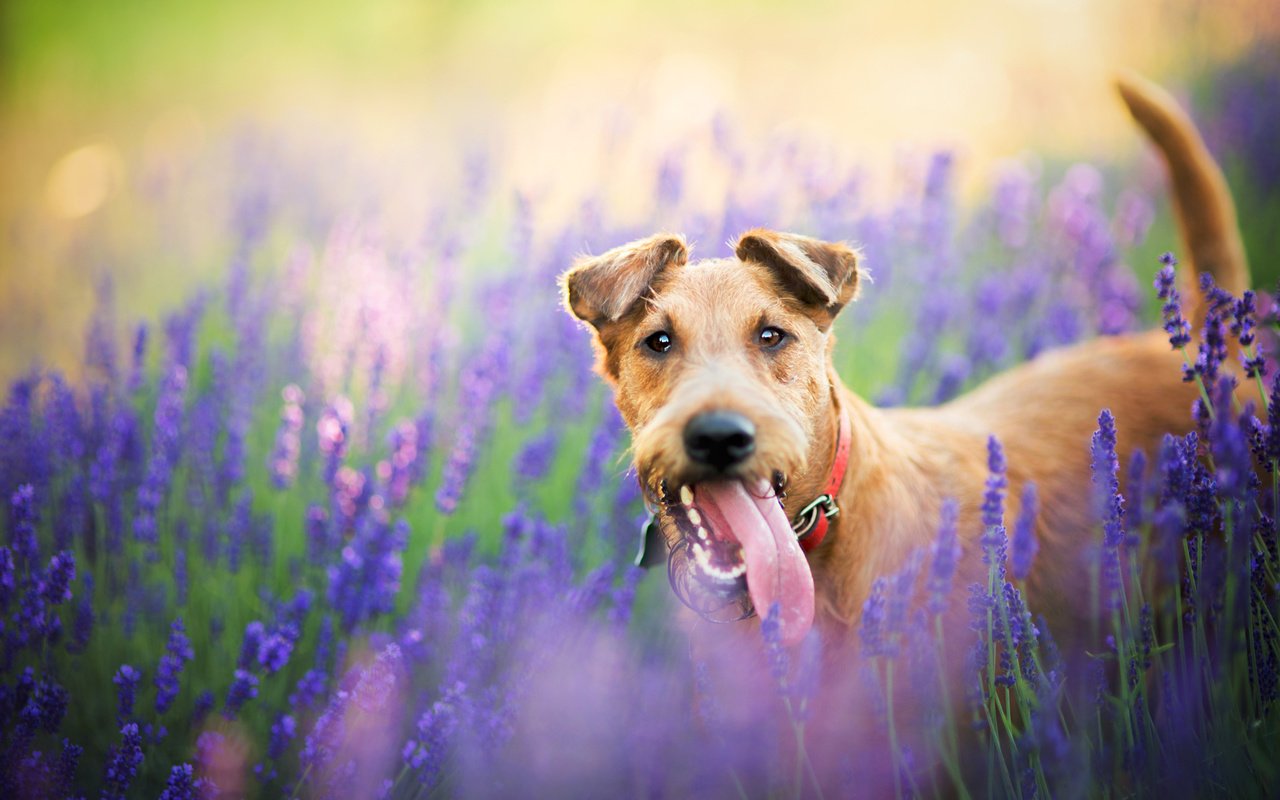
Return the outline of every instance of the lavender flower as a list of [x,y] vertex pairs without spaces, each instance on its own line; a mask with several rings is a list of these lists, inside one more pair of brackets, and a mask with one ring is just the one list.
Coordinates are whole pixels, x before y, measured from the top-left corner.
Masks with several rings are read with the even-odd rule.
[[128,388],[130,392],[135,394],[141,389],[145,382],[145,360],[148,341],[149,329],[145,323],[141,323],[136,327],[132,351],[132,362]]
[[286,749],[296,734],[296,723],[294,717],[286,714],[280,714],[272,725],[270,733],[270,738],[268,746],[267,757],[273,761],[279,761],[283,756]]
[[417,737],[407,741],[402,749],[402,757],[406,765],[416,771],[418,779],[424,787],[434,787],[444,769],[447,753],[459,722],[458,713],[465,687],[461,685],[456,685],[443,693],[419,719],[416,726]]
[[267,462],[276,488],[286,488],[292,485],[297,475],[297,465],[301,444],[301,433],[304,417],[301,405],[304,400],[303,391],[294,384],[290,384],[281,392],[284,404],[281,414],[281,420],[276,436],[274,450]]
[[30,484],[23,484],[11,496],[10,521],[10,548],[19,569],[36,569],[39,558],[39,546],[36,534],[36,512],[34,487]]
[[451,513],[455,510],[473,469],[476,452],[487,436],[490,423],[490,407],[498,389],[500,377],[506,374],[508,345],[503,336],[496,334],[489,337],[478,355],[467,362],[460,379],[462,395],[458,406],[466,411],[457,430],[454,445],[446,462],[441,483],[436,496],[436,507],[443,513]]
[[192,765],[184,763],[171,768],[170,774],[165,788],[160,796],[160,800],[196,800],[213,794],[210,782],[206,779],[195,779]]
[[[45,678],[34,682],[29,696],[20,714],[21,721],[19,727],[25,727],[29,732],[42,731],[53,733],[57,731],[66,715],[70,696],[66,689],[51,679]],[[29,672],[23,675],[28,682],[31,677]]]
[[1208,387],[1216,385],[1220,366],[1227,356],[1226,327],[1226,318],[1234,306],[1234,301],[1230,294],[1216,287],[1210,274],[1206,272],[1201,274],[1201,288],[1208,306],[1203,327],[1202,338],[1194,364],[1184,366],[1184,381],[1190,382],[1199,379]]
[[121,746],[112,748],[104,776],[104,783],[101,795],[102,800],[124,800],[127,792],[143,761],[142,740],[137,723],[131,722],[122,726],[120,730],[123,740]]
[[265,636],[265,625],[260,621],[256,620],[251,622],[246,626],[242,645],[236,665],[239,670],[247,670],[252,667],[261,651],[263,640]]
[[62,742],[62,746],[55,769],[55,785],[67,797],[74,796],[73,791],[75,776],[80,759],[84,752],[83,748],[64,738]]
[[1158,271],[1155,284],[1158,296],[1164,303],[1162,310],[1165,331],[1169,334],[1172,349],[1181,349],[1191,342],[1190,325],[1182,315],[1181,295],[1175,287],[1175,267],[1178,262],[1172,253],[1166,252],[1160,258],[1163,267]]
[[322,671],[315,668],[306,672],[299,680],[294,692],[288,696],[288,705],[299,712],[310,709],[323,694],[327,683],[327,675]]
[[70,586],[76,575],[75,558],[69,550],[53,555],[40,581],[40,591],[45,601],[51,605],[56,605],[68,602],[73,598]]
[[17,590],[17,570],[12,553],[8,547],[0,547],[0,611],[4,610],[15,595]]
[[937,537],[931,549],[931,565],[927,583],[929,594],[929,611],[933,614],[941,614],[946,610],[947,600],[951,592],[957,565],[961,554],[961,550],[957,534],[958,504],[953,498],[947,498],[942,504]]
[[534,483],[546,475],[550,468],[559,444],[559,434],[554,430],[550,430],[545,433],[530,440],[519,453],[515,462],[515,473],[523,483]]
[[982,507],[982,522],[988,528],[1003,525],[1004,497],[1008,484],[1006,473],[1006,464],[1002,448],[999,442],[994,436],[990,436],[987,443],[988,453],[988,475]]
[[141,672],[126,664],[121,666],[114,677],[113,682],[117,688],[118,706],[118,719],[122,725],[133,716],[137,685],[141,678]]
[[892,642],[888,634],[886,617],[887,595],[889,584],[887,578],[881,577],[876,579],[862,610],[859,634],[864,654],[869,657],[886,656],[892,657],[895,653]]
[[316,428],[320,450],[325,459],[324,477],[326,484],[331,484],[345,457],[348,445],[349,429],[353,413],[352,403],[344,397],[337,397],[322,413],[317,423]]
[[1099,555],[1102,578],[1109,609],[1118,607],[1121,580],[1120,561],[1120,549],[1125,542],[1124,499],[1120,492],[1118,476],[1119,465],[1116,453],[1116,434],[1114,417],[1108,409],[1104,409],[1098,418],[1099,428],[1092,436],[1092,479],[1095,486],[1095,506],[1103,523],[1103,541]]
[[165,654],[161,656],[154,681],[156,688],[155,710],[158,715],[163,714],[169,709],[176,698],[180,688],[180,677],[186,662],[194,660],[194,652],[189,639],[186,635],[183,620],[177,617],[172,624]]
[[212,692],[208,690],[204,690],[196,698],[192,714],[192,719],[194,724],[200,724],[212,709],[215,703],[215,698]]
[[144,483],[139,487],[133,528],[135,537],[140,541],[154,545],[158,540],[155,517],[168,492],[173,470],[177,465],[181,451],[183,408],[187,386],[186,368],[177,363],[169,372],[157,398],[151,454]]
[[394,606],[395,597],[399,590],[402,567],[402,554],[408,540],[408,523],[402,520],[391,526],[366,516],[361,521],[351,542],[342,550],[340,562],[328,568],[328,595],[330,603],[341,613],[344,627],[349,631],[359,622],[372,614],[389,612]]
[[96,617],[92,604],[94,583],[91,575],[87,572],[82,575],[83,588],[80,599],[77,605],[70,639],[67,644],[68,651],[72,653],[81,653],[87,648],[93,629]]
[[1014,580],[1021,581],[1025,580],[1030,572],[1032,564],[1039,547],[1035,529],[1038,506],[1037,490],[1034,483],[1026,482],[1023,488],[1020,510],[1010,545],[1010,567]]
[[257,657],[258,662],[268,675],[273,674],[283,668],[287,662],[298,637],[298,630],[291,624],[286,623],[275,630],[269,635],[263,638],[259,647]]
[[239,711],[246,702],[256,697],[258,693],[258,678],[251,673],[241,669],[237,669],[231,685],[228,690],[226,701],[222,713],[228,719],[234,719]]
[[407,420],[401,422],[394,427],[389,437],[391,453],[384,478],[391,503],[396,506],[403,506],[408,496],[409,490],[419,470],[417,463],[423,459],[420,453],[419,425]]

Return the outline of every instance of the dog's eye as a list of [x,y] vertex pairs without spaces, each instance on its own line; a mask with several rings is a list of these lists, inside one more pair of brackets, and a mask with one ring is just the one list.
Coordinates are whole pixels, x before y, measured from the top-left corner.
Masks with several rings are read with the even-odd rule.
[[646,346],[651,350],[658,353],[666,353],[672,348],[672,337],[665,331],[658,331],[645,339]]
[[759,344],[766,349],[772,349],[777,347],[785,340],[786,336],[785,332],[778,328],[773,326],[769,326],[760,331],[759,338]]

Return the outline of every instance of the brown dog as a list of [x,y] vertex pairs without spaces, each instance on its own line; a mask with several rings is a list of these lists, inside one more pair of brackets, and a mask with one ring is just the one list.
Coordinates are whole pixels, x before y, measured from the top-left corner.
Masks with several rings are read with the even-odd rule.
[[[875,577],[898,569],[908,554],[933,542],[944,498],[960,500],[959,534],[967,555],[978,549],[979,507],[987,474],[986,439],[993,434],[1006,448],[1013,516],[1023,482],[1034,481],[1039,491],[1039,556],[1028,582],[1029,602],[1061,640],[1081,630],[1088,615],[1079,590],[1089,574],[1087,544],[1097,539],[1087,447],[1101,408],[1112,408],[1118,423],[1118,449],[1122,464],[1136,447],[1154,454],[1164,433],[1188,431],[1196,387],[1181,380],[1180,359],[1160,330],[1103,338],[1043,354],[939,408],[878,410],[845,388],[832,368],[832,320],[862,289],[859,256],[852,248],[796,235],[754,229],[737,241],[736,258],[689,261],[687,244],[677,235],[656,235],[577,262],[562,280],[568,309],[594,328],[599,370],[614,389],[618,406],[633,435],[636,470],[648,497],[661,504],[661,530],[668,544],[673,585],[688,605],[711,619],[730,620],[779,605],[783,641],[796,643],[816,620],[838,632],[855,625]],[[1164,91],[1138,77],[1124,77],[1118,87],[1132,114],[1159,146],[1169,166],[1190,273],[1209,271],[1220,286],[1237,294],[1248,286],[1248,272],[1226,183],[1189,119]],[[803,553],[794,530],[814,528],[817,512],[809,508],[834,477],[837,511],[820,546]],[[849,457],[836,457],[844,424]],[[1201,294],[1189,284],[1183,294],[1189,304]],[[984,570],[977,558],[965,557],[961,565]],[[965,586],[979,577],[962,573],[955,585]]]

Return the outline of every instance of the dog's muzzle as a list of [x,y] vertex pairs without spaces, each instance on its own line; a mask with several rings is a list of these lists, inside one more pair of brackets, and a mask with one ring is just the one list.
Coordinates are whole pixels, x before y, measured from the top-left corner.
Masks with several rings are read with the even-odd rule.
[[674,593],[681,602],[704,619],[714,623],[732,623],[750,618],[756,613],[749,594],[744,576],[726,580],[711,577],[698,570],[695,561],[689,550],[688,538],[681,538],[670,552],[667,559],[667,571],[669,583]]

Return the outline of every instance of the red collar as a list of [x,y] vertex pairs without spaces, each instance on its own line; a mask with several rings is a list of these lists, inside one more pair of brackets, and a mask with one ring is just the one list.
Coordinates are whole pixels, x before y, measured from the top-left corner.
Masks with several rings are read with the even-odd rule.
[[841,512],[835,500],[843,483],[851,448],[851,425],[847,415],[842,409],[839,413],[837,443],[830,475],[823,493],[803,508],[792,521],[792,526],[796,533],[802,550],[807,553],[816,549],[823,541],[829,528],[829,520]]

